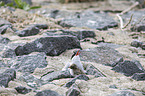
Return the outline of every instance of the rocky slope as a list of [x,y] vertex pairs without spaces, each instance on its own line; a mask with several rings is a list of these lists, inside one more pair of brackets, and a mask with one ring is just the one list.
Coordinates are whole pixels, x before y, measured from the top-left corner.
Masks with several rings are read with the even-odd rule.
[[[101,2],[80,3],[62,4],[39,1],[39,0],[37,2],[32,0],[35,5],[42,4],[42,8],[38,9],[34,9],[29,11],[25,11],[20,9],[16,9],[9,7],[1,7],[0,10],[0,58],[0,95],[3,96],[144,96],[145,94],[145,33],[145,19],[143,18],[139,23],[135,24],[137,22],[142,18],[145,13],[145,9],[140,9],[137,7],[133,10],[123,14],[122,18],[126,23],[130,18],[131,14],[134,14],[133,20],[126,29],[122,30],[120,28],[119,21],[115,14],[118,14],[115,12],[120,12],[132,5],[132,2],[126,1],[117,1],[113,2],[113,0]],[[61,71],[65,64],[71,62],[72,53],[81,48],[81,53],[80,55],[81,61],[87,73],[75,76],[71,76],[69,71]],[[132,28],[129,27],[134,24],[136,25]],[[118,7],[116,2],[121,5]]]

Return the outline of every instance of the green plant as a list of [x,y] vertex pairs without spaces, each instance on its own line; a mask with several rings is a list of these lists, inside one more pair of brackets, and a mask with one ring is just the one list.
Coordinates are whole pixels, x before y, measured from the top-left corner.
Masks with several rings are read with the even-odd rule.
[[[5,2],[0,2],[0,6],[6,6],[4,5],[16,8],[18,8],[28,11],[28,10],[33,9],[40,8],[42,6],[32,6],[32,7],[28,4],[27,3],[22,1],[23,0],[13,0],[14,2],[6,4],[3,3]],[[14,3],[15,3],[15,4],[14,5]]]

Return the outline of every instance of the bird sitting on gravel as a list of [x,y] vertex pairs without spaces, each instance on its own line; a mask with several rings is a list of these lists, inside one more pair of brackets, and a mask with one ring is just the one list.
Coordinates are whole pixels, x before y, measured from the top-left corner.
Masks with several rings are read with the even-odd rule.
[[77,53],[72,55],[72,59],[71,63],[66,64],[62,70],[62,71],[69,70],[71,75],[74,76],[74,75],[85,74],[86,72],[84,69],[84,68],[80,60],[79,54],[80,56],[80,51],[81,50],[77,51]]

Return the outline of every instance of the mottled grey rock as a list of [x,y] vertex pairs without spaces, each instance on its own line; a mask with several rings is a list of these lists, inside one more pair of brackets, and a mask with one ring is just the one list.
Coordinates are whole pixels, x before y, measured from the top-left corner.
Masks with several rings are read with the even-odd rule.
[[80,58],[82,61],[86,61],[99,63],[102,64],[109,66],[113,66],[112,67],[116,65],[118,62],[122,62],[123,61],[123,57],[119,52],[112,48],[104,46],[99,47],[93,48],[83,50],[81,51]]
[[12,49],[8,49],[4,50],[4,52],[2,53],[2,57],[5,58],[11,58],[16,57],[15,51]]
[[71,78],[72,77],[69,71],[56,71],[51,73],[50,73],[42,77],[41,80],[48,81],[50,82],[51,81],[63,78]]
[[0,36],[0,43],[4,44],[8,44],[10,41],[11,40],[5,37]]
[[136,61],[137,62],[133,61],[130,61],[126,60],[122,62],[120,62],[114,67],[111,69],[117,72],[122,73],[126,76],[131,76],[135,73],[143,73],[144,71],[144,70],[140,63]]
[[85,11],[80,13],[76,13],[72,16],[73,15],[69,16],[71,15],[68,16],[67,14],[67,17],[63,17],[65,18],[61,21],[60,22],[59,24],[64,27],[87,27],[93,29],[103,30],[107,30],[108,28],[117,27],[118,25],[119,24],[115,21],[114,21],[113,17],[110,16],[106,13],[93,13],[95,12],[88,10],[90,11]]
[[111,48],[115,48],[113,49],[118,48],[124,46],[124,45],[115,44],[111,43],[106,43],[103,42],[96,44],[100,46],[100,47],[103,46],[110,47]]
[[79,40],[81,40],[85,38],[94,38],[96,36],[94,31],[86,30],[71,30],[73,31],[69,30],[62,30],[62,32],[68,34],[68,35],[72,35],[76,36]]
[[18,80],[26,82],[29,87],[37,89],[39,87],[43,85],[48,84],[48,82],[46,82],[35,77],[29,73],[25,73],[21,74],[21,75],[18,79]]
[[11,25],[2,25],[4,26],[0,27],[0,34],[4,34],[6,32],[7,28],[11,28]]
[[42,91],[37,93],[35,96],[60,96],[57,92],[50,90],[44,90]]
[[[72,35],[72,36],[76,36],[80,40],[84,39],[84,38],[94,38],[96,36],[94,31],[86,30],[83,29],[83,30],[64,30],[62,29],[62,30],[58,30],[59,31],[59,33],[56,33],[54,32],[55,30],[54,31],[48,32],[47,33],[44,33],[44,36],[59,36],[59,35]],[[56,31],[57,32],[57,30]],[[60,33],[61,32],[61,33]]]
[[141,47],[144,51],[145,49],[145,45],[144,41],[141,45]]
[[80,43],[78,39],[74,36],[52,36],[48,37],[43,37],[35,40],[35,41],[28,43],[23,46],[20,46],[15,49],[16,56],[17,55],[23,55],[28,54],[32,52],[45,52],[46,55],[53,56],[57,56],[59,55],[68,49],[79,48],[81,49]]
[[47,66],[46,55],[43,53],[39,53],[34,55],[29,54],[31,55],[26,55],[13,58],[9,61],[9,66],[10,64],[11,68],[14,68],[18,71],[22,72],[26,72],[33,73],[36,68],[43,68]]
[[73,84],[66,93],[66,96],[79,96],[80,92],[80,91],[76,84]]
[[[131,22],[131,26],[132,24],[133,26],[131,29],[132,31],[136,31],[140,32],[141,31],[145,31],[145,18],[143,18],[144,14],[145,14],[145,10],[140,10],[136,11],[129,11],[128,13],[124,14],[122,18],[123,18],[127,23],[133,13],[133,18]],[[141,19],[142,17],[142,21]],[[140,22],[139,23],[139,21],[140,21]],[[135,26],[134,27],[134,25],[135,25]]]
[[145,8],[145,1],[143,0],[138,0],[140,8]]
[[118,91],[120,92],[116,92],[110,95],[106,95],[109,96],[136,96],[134,94],[128,91]]
[[19,31],[16,32],[18,36],[22,37],[35,35],[39,33],[40,32],[39,28],[34,26],[29,26],[31,27],[24,28],[23,30]]
[[87,75],[95,75],[96,78],[101,77],[106,77],[102,72],[92,65],[88,65],[86,69],[87,73]]
[[46,24],[35,24],[32,26],[34,26],[40,29],[47,29],[48,27],[48,25]]
[[16,77],[16,71],[13,69],[7,69],[6,71],[0,74],[0,79],[1,77],[0,82],[0,86],[8,87],[8,83],[12,80],[14,80]]
[[110,85],[109,88],[117,89],[116,85],[114,84],[112,85]]
[[0,62],[0,67],[7,67],[7,66],[1,59]]
[[[0,0],[1,1],[5,3],[6,4],[12,3],[13,1],[14,5],[15,5],[15,4],[14,0]],[[30,5],[32,4],[32,1],[30,0],[23,0],[21,1],[25,2]]]
[[138,81],[142,81],[145,80],[145,73],[136,73],[132,75],[132,79],[134,79]]
[[2,18],[0,18],[0,27],[4,26],[5,25],[11,25],[11,23],[9,21],[5,20]]
[[17,48],[17,47],[25,44],[22,43],[9,43],[5,46],[4,46],[2,54],[3,59],[4,58],[11,58],[16,57],[15,48]]
[[142,42],[137,41],[133,41],[132,43],[131,41],[131,46],[136,47],[141,47],[142,43]]
[[86,81],[89,80],[89,77],[85,75],[81,74],[82,75],[78,75],[74,78],[65,84],[64,87],[68,87],[68,88],[72,86],[75,82],[77,79],[84,80]]
[[4,34],[6,32],[7,28],[11,28],[12,27],[11,23],[6,20],[5,20],[1,18],[0,19],[0,34]]
[[15,87],[15,88],[18,93],[25,94],[29,93],[32,89],[21,86],[17,86],[19,87]]

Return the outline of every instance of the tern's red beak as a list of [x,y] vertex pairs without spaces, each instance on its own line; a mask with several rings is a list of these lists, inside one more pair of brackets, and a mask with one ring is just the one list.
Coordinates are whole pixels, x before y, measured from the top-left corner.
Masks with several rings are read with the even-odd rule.
[[75,56],[80,55],[80,50],[78,50]]

